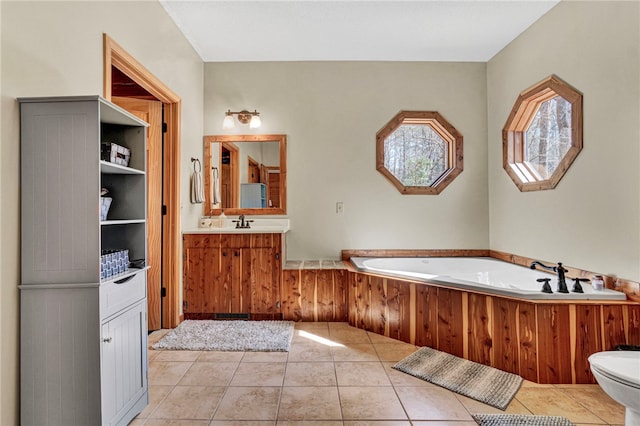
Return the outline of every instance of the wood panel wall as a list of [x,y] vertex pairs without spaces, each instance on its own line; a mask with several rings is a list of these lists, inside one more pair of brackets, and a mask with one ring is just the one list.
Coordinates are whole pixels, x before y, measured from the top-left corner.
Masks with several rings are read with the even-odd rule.
[[609,302],[605,304],[586,301],[551,303],[535,301],[526,301],[447,288],[439,286],[394,279],[349,271],[348,276],[348,322],[353,326],[420,346],[427,346],[520,375],[528,380],[540,383],[596,383],[590,371],[587,359],[590,354],[604,350],[610,350],[620,344],[640,345],[640,305],[632,302]]
[[287,269],[283,271],[281,308],[284,320],[301,321],[325,321],[344,322],[348,321],[347,284],[347,269]]

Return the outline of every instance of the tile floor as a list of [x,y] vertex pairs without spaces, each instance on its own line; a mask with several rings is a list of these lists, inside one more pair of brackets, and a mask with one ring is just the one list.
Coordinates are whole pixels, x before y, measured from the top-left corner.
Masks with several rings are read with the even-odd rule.
[[[471,413],[501,413],[501,411],[392,369],[393,364],[416,350],[414,346],[351,327],[345,323],[297,323],[289,353],[270,352],[149,351],[150,405],[130,424],[134,426],[152,425],[311,426],[350,426],[361,425],[394,426],[475,426]],[[596,385],[541,385],[525,382],[505,412],[510,413],[564,415],[578,425],[624,425],[624,408],[612,400]],[[166,331],[158,331],[149,336],[150,345],[159,339]]]

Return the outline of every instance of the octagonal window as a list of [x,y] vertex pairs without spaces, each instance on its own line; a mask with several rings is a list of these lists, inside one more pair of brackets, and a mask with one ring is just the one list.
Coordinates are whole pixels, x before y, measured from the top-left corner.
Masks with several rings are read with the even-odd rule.
[[521,191],[541,190],[554,188],[582,149],[582,95],[570,86],[555,76],[551,76],[521,94],[518,98],[503,130],[503,166],[511,178]]
[[438,112],[418,112],[402,111],[377,133],[377,169],[404,194],[439,194],[462,170],[462,137]]

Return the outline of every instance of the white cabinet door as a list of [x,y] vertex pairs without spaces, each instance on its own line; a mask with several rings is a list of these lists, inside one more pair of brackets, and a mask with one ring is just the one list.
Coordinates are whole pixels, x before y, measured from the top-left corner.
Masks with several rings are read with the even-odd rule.
[[146,339],[147,335],[146,300],[143,299],[102,325],[102,420],[103,424],[126,424],[131,420],[130,416],[132,408],[136,406],[141,398],[145,398],[144,405],[146,405],[147,392],[147,354]]

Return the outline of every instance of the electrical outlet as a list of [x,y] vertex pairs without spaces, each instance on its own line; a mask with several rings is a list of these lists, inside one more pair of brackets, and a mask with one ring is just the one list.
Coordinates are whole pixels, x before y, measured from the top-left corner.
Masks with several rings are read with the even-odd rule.
[[344,209],[344,205],[343,202],[337,202],[336,205],[336,213],[343,213]]

